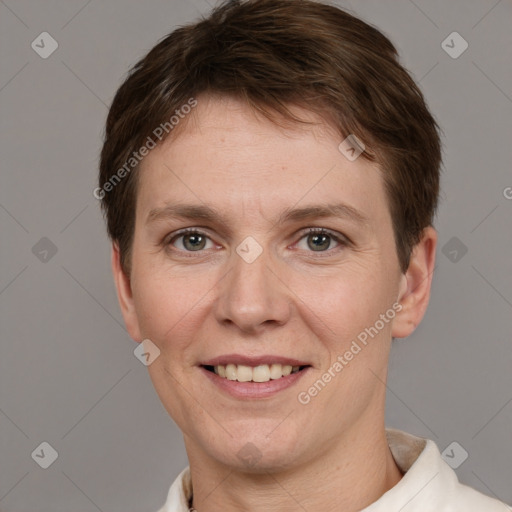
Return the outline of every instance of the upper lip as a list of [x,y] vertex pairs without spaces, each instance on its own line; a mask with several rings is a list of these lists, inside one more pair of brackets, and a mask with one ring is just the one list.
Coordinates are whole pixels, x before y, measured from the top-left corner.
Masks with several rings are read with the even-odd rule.
[[277,355],[268,355],[250,356],[238,354],[227,354],[225,355],[221,355],[200,363],[203,366],[217,366],[221,365],[225,366],[229,364],[252,366],[253,367],[266,364],[276,364],[296,366],[309,366],[310,363],[296,359],[286,357]]

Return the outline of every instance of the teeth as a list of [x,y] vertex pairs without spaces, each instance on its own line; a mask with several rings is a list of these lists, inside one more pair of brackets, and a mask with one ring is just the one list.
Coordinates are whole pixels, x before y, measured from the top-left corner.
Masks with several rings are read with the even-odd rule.
[[277,379],[282,377],[283,376],[282,369],[282,365],[278,364],[271,364],[270,367],[270,379]]
[[238,365],[236,369],[237,380],[240,382],[247,382],[251,381],[253,376],[253,372],[251,367],[242,365]]
[[214,372],[221,377],[226,378],[229,380],[236,380],[240,382],[266,382],[277,379],[298,372],[300,367],[298,366],[275,364],[270,365],[266,364],[253,367],[242,365],[228,364],[227,366],[219,365],[214,367]]
[[237,380],[237,367],[233,364],[228,364],[226,367],[225,371],[226,373],[226,378],[230,380]]
[[254,367],[252,370],[252,380],[255,382],[265,382],[269,381],[271,377],[269,365],[259,365],[261,366]]

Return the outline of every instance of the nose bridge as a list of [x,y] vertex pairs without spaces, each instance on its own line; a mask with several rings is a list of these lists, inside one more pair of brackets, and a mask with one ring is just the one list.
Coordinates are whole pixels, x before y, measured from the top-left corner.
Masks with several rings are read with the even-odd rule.
[[269,249],[265,248],[252,237],[248,237],[232,252],[230,266],[231,270],[222,282],[216,310],[216,314],[219,321],[224,323],[229,321],[235,324],[242,330],[255,331],[261,324],[272,322],[279,324],[285,323],[289,314],[289,297],[281,280],[276,277],[277,271],[275,261]]

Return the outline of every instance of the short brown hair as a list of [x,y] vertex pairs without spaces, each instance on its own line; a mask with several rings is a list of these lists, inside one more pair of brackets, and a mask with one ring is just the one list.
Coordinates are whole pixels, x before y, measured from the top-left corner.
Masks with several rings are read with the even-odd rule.
[[[158,126],[169,126],[169,117],[200,94],[218,94],[242,100],[274,122],[278,114],[294,122],[305,122],[292,114],[287,108],[293,104],[305,107],[334,125],[340,134],[340,142],[351,133],[364,142],[366,148],[361,156],[380,165],[383,172],[401,271],[407,270],[412,249],[419,241],[424,228],[432,224],[438,203],[441,148],[437,124],[427,107],[422,93],[405,68],[400,65],[395,47],[379,30],[337,7],[311,0],[227,0],[199,22],[178,28],[162,40],[130,70],[129,75],[116,93],[107,118],[104,142],[101,154],[98,195],[101,199],[110,238],[119,244],[123,269],[130,274],[131,245],[133,241],[137,192],[137,162],[133,162],[133,172],[126,168],[126,162],[151,138]],[[159,144],[172,132],[170,127],[159,139]]]

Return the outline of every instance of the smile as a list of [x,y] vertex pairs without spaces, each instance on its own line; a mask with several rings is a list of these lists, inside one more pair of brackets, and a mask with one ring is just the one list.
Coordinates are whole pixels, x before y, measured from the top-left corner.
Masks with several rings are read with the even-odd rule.
[[264,364],[259,364],[252,366],[245,364],[236,364],[232,363],[224,364],[200,365],[199,368],[203,374],[214,387],[223,393],[240,400],[257,399],[268,399],[293,386],[313,368],[309,365],[294,365],[274,363]]
[[272,380],[276,380],[298,372],[307,367],[305,366],[300,366],[284,365],[277,363],[271,364],[264,364],[256,366],[240,365],[233,364],[212,366],[210,365],[204,366],[208,371],[213,372],[220,377],[231,381],[263,383]]

